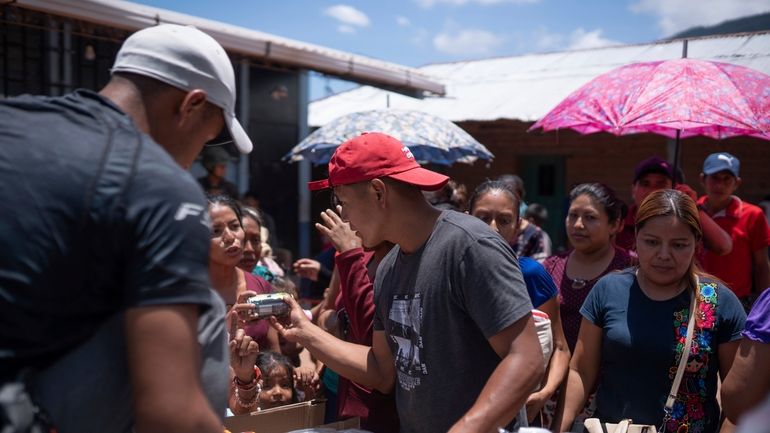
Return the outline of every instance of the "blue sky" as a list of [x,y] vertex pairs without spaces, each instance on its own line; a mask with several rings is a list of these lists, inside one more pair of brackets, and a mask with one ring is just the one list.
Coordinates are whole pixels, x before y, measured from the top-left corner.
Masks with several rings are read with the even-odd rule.
[[[378,0],[361,1],[351,0],[328,1],[324,0],[133,0],[141,3],[215,20],[408,66],[421,66],[425,64],[578,48],[587,48],[620,43],[642,43],[668,36],[692,26],[714,24],[733,18],[770,11],[770,0]],[[311,88],[311,100],[351,86],[343,82],[314,76]]]

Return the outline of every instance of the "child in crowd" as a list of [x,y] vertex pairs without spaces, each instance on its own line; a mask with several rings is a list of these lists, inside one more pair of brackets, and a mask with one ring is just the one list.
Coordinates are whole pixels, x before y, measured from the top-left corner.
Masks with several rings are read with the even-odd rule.
[[269,409],[289,404],[298,402],[298,396],[295,388],[294,373],[294,369],[289,358],[281,354],[274,352],[262,352],[257,356],[256,364],[261,373],[260,386],[260,390],[258,396],[258,406],[259,410]]

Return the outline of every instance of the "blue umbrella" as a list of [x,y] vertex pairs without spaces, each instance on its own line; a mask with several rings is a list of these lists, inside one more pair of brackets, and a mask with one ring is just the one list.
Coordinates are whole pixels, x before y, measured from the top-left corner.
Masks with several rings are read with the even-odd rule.
[[352,113],[339,117],[311,134],[289,152],[283,159],[293,162],[307,158],[314,164],[327,164],[338,145],[365,132],[380,132],[388,134],[398,139],[408,147],[418,162],[450,165],[456,162],[471,163],[477,159],[491,160],[494,156],[489,150],[470,135],[452,122],[420,111],[397,109],[382,109]]

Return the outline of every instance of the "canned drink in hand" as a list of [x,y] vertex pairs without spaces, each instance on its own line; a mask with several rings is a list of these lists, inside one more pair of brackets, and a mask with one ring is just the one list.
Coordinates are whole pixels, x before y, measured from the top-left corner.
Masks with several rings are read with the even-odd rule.
[[255,312],[261,319],[269,316],[286,316],[289,314],[290,308],[288,304],[284,302],[284,298],[289,295],[285,293],[273,293],[269,294],[261,294],[248,298],[247,302],[253,304],[255,307]]

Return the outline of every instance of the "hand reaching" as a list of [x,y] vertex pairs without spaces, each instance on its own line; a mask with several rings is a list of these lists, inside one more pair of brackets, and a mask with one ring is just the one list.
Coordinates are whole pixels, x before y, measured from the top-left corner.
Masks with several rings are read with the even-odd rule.
[[337,251],[341,253],[353,249],[362,247],[362,241],[351,228],[349,223],[342,220],[339,215],[340,207],[338,206],[337,213],[330,209],[328,209],[321,213],[321,217],[322,223],[316,223],[315,225],[318,230],[329,238]]
[[237,317],[241,324],[259,319],[260,318],[255,311],[255,306],[252,304],[247,302],[250,297],[257,295],[257,293],[253,291],[248,290],[239,294],[236,301],[231,310],[237,312]]
[[317,281],[321,266],[320,262],[312,259],[307,258],[303,258],[296,261],[293,265],[293,271],[298,275],[303,278],[309,279],[313,281]]
[[249,383],[253,381],[255,377],[255,366],[256,360],[259,350],[259,346],[250,336],[246,335],[245,331],[240,325],[241,321],[239,320],[238,313],[232,309],[227,316],[227,323],[229,331],[229,339],[230,365],[238,379],[244,383]]
[[274,316],[270,316],[270,324],[276,329],[280,336],[290,342],[298,342],[302,344],[300,340],[302,336],[302,332],[309,327],[314,326],[302,308],[293,297],[287,296],[283,299],[290,307],[290,314],[286,317],[281,317],[280,320]]
[[310,366],[305,367],[298,367],[294,369],[295,387],[303,392],[305,396],[305,400],[309,400],[315,397],[315,396],[320,389],[320,378],[314,367]]

